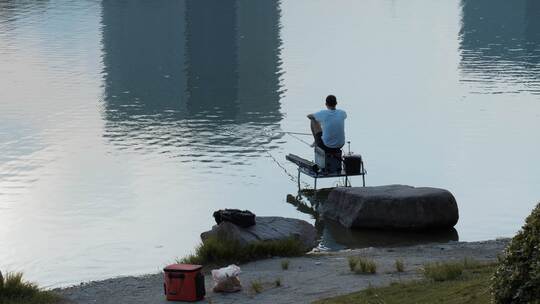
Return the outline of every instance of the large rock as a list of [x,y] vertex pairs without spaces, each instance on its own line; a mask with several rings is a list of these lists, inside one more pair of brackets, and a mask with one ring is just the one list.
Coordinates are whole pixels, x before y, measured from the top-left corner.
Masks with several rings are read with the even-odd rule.
[[284,240],[292,237],[300,241],[304,245],[307,252],[317,245],[317,235],[315,227],[307,222],[302,220],[282,217],[256,217],[256,225],[247,228],[243,228],[229,222],[223,222],[213,227],[212,230],[202,233],[200,238],[204,241],[209,237],[214,236],[220,239],[237,241],[242,245],[246,245],[253,242],[261,241]]
[[328,200],[319,206],[319,212],[322,217],[336,221],[349,228],[374,228],[397,229],[412,229],[416,230],[432,228],[451,228],[457,223],[459,217],[457,204],[455,199],[449,191],[443,189],[423,187],[416,188],[411,186],[401,185],[387,185],[389,186],[365,187],[344,187],[336,188],[330,192]]

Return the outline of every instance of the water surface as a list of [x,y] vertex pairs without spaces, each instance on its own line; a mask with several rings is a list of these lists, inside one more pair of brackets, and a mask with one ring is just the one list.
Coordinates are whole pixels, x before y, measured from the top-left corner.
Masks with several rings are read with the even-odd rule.
[[[158,271],[162,266],[190,252],[197,243],[201,232],[212,226],[212,210],[227,207],[249,209],[258,214],[288,216],[315,222],[311,215],[286,202],[287,194],[296,194],[295,167],[283,161],[287,152],[312,157],[308,145],[281,131],[308,132],[306,114],[320,109],[327,93],[338,95],[338,106],[347,111],[346,134],[354,151],[363,154],[368,170],[368,186],[397,183],[448,188],[454,194],[460,207],[460,220],[454,233],[426,237],[411,235],[396,238],[365,232],[347,233],[332,225],[321,228],[322,244],[333,248],[380,245],[380,237],[400,245],[416,241],[481,240],[514,235],[538,199],[540,140],[536,133],[540,126],[540,7],[534,0],[415,1],[254,1],[250,0],[120,1],[4,1],[0,1],[0,224],[0,269],[23,270],[29,278],[47,286],[62,286],[93,279]],[[337,181],[324,181],[322,186],[333,186]]]

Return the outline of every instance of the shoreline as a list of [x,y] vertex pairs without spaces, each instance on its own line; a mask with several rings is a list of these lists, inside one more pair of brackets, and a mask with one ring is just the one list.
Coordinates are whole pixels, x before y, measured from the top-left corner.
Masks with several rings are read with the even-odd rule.
[[[213,282],[210,274],[205,272],[205,282],[207,293],[205,300],[197,303],[309,303],[315,300],[350,293],[372,286],[384,286],[394,282],[402,282],[420,278],[418,270],[424,263],[469,258],[485,262],[495,261],[511,239],[505,238],[485,241],[437,243],[399,247],[351,249],[334,252],[313,252],[301,257],[281,258],[270,258],[239,265],[242,270],[240,278],[244,290],[237,293],[227,294],[212,293]],[[89,282],[78,285],[52,290],[72,303],[168,303],[163,294],[163,279],[161,273],[138,276],[129,276]],[[361,275],[350,273],[347,258],[353,255],[362,255],[373,259],[377,264],[377,273],[373,275]],[[405,266],[405,271],[401,273],[396,272],[394,265],[396,259],[403,259]],[[250,289],[251,282],[259,282],[263,287],[263,291],[257,294]],[[289,260],[289,270],[283,270],[280,262],[284,260]],[[280,280],[281,286],[275,287],[275,280]]]

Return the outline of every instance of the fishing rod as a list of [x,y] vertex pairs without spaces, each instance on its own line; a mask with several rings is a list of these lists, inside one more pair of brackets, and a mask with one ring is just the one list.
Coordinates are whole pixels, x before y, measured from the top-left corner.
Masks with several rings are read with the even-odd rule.
[[275,133],[279,133],[288,134],[301,135],[311,136],[314,134],[308,133],[296,132],[282,131],[280,131]]

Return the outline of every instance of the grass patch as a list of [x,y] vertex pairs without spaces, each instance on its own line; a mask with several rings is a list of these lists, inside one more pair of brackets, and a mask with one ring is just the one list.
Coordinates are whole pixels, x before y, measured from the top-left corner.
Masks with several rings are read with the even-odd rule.
[[[347,295],[316,301],[315,304],[378,304],[382,303],[389,304],[397,303],[404,304],[423,304],[434,303],[447,304],[456,303],[470,304],[474,303],[485,304],[491,303],[492,299],[489,288],[489,283],[496,266],[493,264],[482,264],[469,260],[468,267],[463,267],[461,276],[457,280],[436,281],[431,279],[427,279],[405,283],[393,283],[386,287],[378,288],[371,287],[367,289]],[[460,261],[461,265],[465,265],[465,261]]]
[[400,259],[396,259],[395,262],[395,267],[397,272],[404,272],[404,261]]
[[462,263],[456,262],[449,262],[445,263],[435,263],[425,264],[422,273],[426,279],[430,279],[434,281],[444,281],[453,280],[461,276],[463,272],[464,267]]
[[288,260],[285,260],[281,261],[281,266],[282,270],[288,270],[289,268],[290,261]]
[[179,262],[182,263],[219,266],[234,263],[242,263],[259,259],[276,256],[284,257],[293,256],[300,256],[304,254],[304,247],[301,242],[295,239],[278,240],[274,241],[257,242],[244,246],[240,245],[238,242],[230,241],[223,241],[216,238],[209,238],[195,248],[195,253],[181,259]]
[[482,264],[470,258],[466,258],[460,261],[442,262],[429,263],[424,265],[422,272],[425,278],[435,281],[441,281],[454,280],[460,277],[466,269],[473,269],[478,267]]
[[371,259],[363,257],[357,256],[349,256],[348,261],[349,267],[351,271],[357,274],[375,274],[376,272],[377,266],[375,262]]
[[263,286],[261,282],[256,280],[251,282],[250,288],[253,292],[257,294],[262,292],[263,290]]
[[274,282],[275,287],[280,287],[282,285],[281,280],[281,278],[277,278]]
[[0,276],[0,303],[5,304],[45,304],[60,303],[60,297],[48,291],[42,291],[36,284],[24,281],[22,273],[6,273],[4,277]]
[[354,272],[355,269],[357,264],[357,258],[353,256],[349,256],[348,258],[348,262],[349,268],[351,272]]

